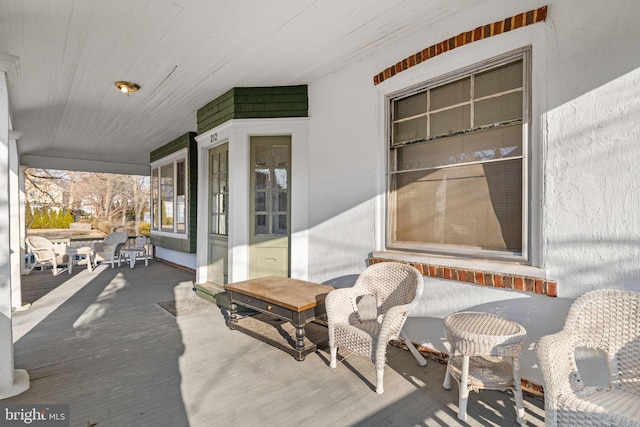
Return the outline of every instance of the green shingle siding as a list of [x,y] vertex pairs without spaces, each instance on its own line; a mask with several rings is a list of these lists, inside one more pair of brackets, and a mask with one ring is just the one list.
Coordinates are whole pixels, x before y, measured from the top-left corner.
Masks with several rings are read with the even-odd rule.
[[199,109],[197,113],[197,121],[198,133],[203,133],[231,119],[268,118],[295,117],[308,117],[308,92],[306,84],[297,86],[257,87],[240,87],[234,88]]

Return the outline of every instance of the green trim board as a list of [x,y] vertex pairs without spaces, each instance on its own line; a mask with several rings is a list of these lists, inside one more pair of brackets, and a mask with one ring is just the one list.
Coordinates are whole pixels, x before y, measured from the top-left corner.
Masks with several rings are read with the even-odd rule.
[[239,87],[233,88],[199,109],[197,113],[197,125],[198,133],[201,134],[231,119],[268,118],[297,117],[308,117],[308,89],[306,85],[296,86],[248,87]]

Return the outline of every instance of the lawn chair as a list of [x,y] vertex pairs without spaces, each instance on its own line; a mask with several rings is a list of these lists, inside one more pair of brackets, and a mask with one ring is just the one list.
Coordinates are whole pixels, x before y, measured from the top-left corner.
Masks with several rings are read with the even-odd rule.
[[[417,305],[423,290],[423,277],[417,269],[408,265],[392,262],[386,262],[370,266],[361,274],[352,288],[337,289],[329,292],[325,300],[328,323],[330,354],[330,366],[335,369],[338,346],[366,358],[375,365],[376,372],[376,393],[383,394],[383,373],[388,342],[399,337],[409,312]],[[412,342],[406,342],[407,346],[412,346]],[[424,359],[419,359],[421,366]]]
[[94,242],[92,246],[94,251],[94,266],[100,261],[109,262],[112,269],[117,259],[119,268],[121,265],[121,258],[122,260],[121,250],[128,240],[128,236],[127,232],[113,232],[104,237],[103,242]]
[[72,266],[73,262],[67,253],[67,245],[62,243],[54,244],[49,240],[40,236],[31,236],[26,238],[27,249],[34,255],[35,261],[30,267],[27,274],[29,274],[35,267],[39,267],[43,268],[47,266],[51,266],[54,277],[58,274],[58,267],[66,264],[69,274],[72,274]]
[[[640,426],[640,292],[604,289],[586,293],[575,300],[570,307],[562,332],[542,337],[537,344],[536,353],[543,380],[545,403],[545,425],[550,426]],[[602,371],[607,370],[608,384],[586,385],[581,377],[576,360],[577,349],[596,350],[606,357],[606,362],[602,364]]]

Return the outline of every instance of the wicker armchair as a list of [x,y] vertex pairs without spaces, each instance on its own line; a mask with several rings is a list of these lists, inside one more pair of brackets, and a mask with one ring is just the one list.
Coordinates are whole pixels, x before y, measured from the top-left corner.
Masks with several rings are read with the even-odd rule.
[[420,272],[411,266],[392,262],[387,262],[369,266],[360,276],[352,288],[338,289],[331,291],[327,296],[325,301],[328,321],[329,344],[331,357],[330,366],[335,369],[338,346],[368,359],[374,364],[376,371],[376,393],[383,394],[383,373],[388,342],[398,338],[410,310],[417,305],[423,290],[423,278]]
[[29,273],[37,266],[43,267],[48,266],[52,266],[52,272],[55,277],[58,273],[58,267],[62,265],[66,265],[70,275],[72,272],[72,261],[66,251],[67,247],[65,244],[54,244],[49,240],[40,236],[31,236],[26,238],[27,249],[34,255],[35,262],[28,270]]
[[[563,330],[555,334],[543,337],[538,341],[536,352],[544,383],[545,401],[545,421],[547,426],[565,425],[570,426],[640,426],[640,292],[616,290],[597,290],[585,294],[575,300],[570,307]],[[582,348],[603,351],[608,362],[609,384],[600,386],[588,386],[584,384],[577,367],[575,351]]]
[[116,260],[118,264],[120,268],[122,256],[120,251],[128,240],[128,234],[125,232],[113,232],[104,237],[102,242],[93,243],[93,249],[95,253],[94,262],[97,266],[98,261],[110,262],[112,269]]

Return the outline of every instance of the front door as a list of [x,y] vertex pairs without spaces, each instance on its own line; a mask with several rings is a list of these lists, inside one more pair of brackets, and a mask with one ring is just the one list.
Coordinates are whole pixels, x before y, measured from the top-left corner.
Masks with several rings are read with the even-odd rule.
[[208,281],[221,285],[228,284],[228,197],[229,193],[228,182],[228,143],[209,150],[209,246],[208,272],[207,273]]
[[263,277],[269,275],[289,276],[290,204],[290,188],[291,136],[253,136],[250,140],[251,150],[250,235],[250,278]]

